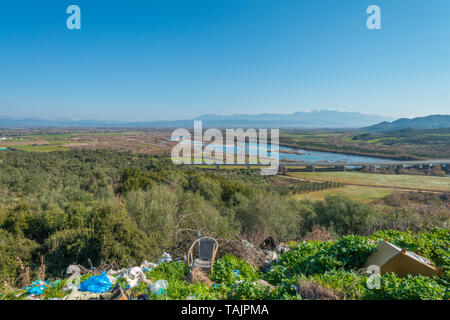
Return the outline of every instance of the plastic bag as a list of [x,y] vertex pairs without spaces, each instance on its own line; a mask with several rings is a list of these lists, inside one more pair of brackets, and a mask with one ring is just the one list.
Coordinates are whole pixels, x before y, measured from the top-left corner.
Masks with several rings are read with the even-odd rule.
[[104,271],[101,275],[93,276],[88,279],[84,281],[80,284],[80,291],[85,292],[83,291],[87,291],[97,293],[104,293],[110,290],[112,286],[112,284],[108,277],[106,276],[106,272]]
[[170,254],[165,252],[162,254],[162,258],[157,261],[157,265],[158,265],[162,263],[168,263],[172,262],[172,258]]
[[43,294],[45,290],[49,287],[53,287],[54,286],[60,282],[60,280],[57,280],[52,283],[50,280],[45,281],[45,282],[39,279],[34,281],[30,284],[31,285],[24,288],[28,291],[26,292],[31,295],[39,295]]
[[168,282],[165,280],[158,280],[150,286],[150,292],[158,296],[164,294],[164,293],[168,287]]
[[151,284],[151,283],[146,277],[143,271],[140,267],[135,267],[128,269],[124,274],[125,279],[126,277],[127,282],[127,286],[128,288],[132,288],[138,285],[140,283],[138,282],[143,282],[147,284]]

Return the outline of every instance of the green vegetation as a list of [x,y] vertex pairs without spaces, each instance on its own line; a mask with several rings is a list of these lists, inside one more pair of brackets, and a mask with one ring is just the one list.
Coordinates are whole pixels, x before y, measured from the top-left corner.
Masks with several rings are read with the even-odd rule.
[[56,145],[14,145],[16,146],[11,146],[10,148],[23,151],[30,152],[45,152],[62,151],[66,151],[70,150],[69,148]]
[[317,131],[285,130],[280,137],[280,143],[296,147],[312,150],[325,151],[362,155],[381,157],[401,160],[410,159],[450,158],[450,128],[445,129],[430,129],[426,130],[418,129],[406,129],[377,132],[325,131]]
[[[329,188],[340,186],[334,183],[313,183],[275,177],[261,176],[258,171],[240,170],[220,171],[173,165],[169,159],[125,152],[72,150],[65,152],[40,153],[16,151],[0,152],[0,292],[10,292],[6,288],[23,288],[24,274],[28,273],[31,280],[39,277],[42,256],[48,278],[59,278],[68,265],[75,262],[87,266],[114,262],[118,268],[138,265],[145,260],[154,261],[165,251],[177,256],[185,255],[197,232],[221,240],[245,238],[257,246],[270,236],[278,242],[297,241],[308,238],[319,226],[332,242],[302,241],[297,243],[302,250],[285,253],[269,274],[263,274],[244,261],[229,255],[219,257],[211,278],[221,286],[210,288],[203,284],[190,284],[185,279],[187,269],[183,263],[164,264],[146,274],[151,278],[168,280],[170,287],[166,296],[156,297],[180,299],[192,296],[202,299],[218,298],[241,299],[298,299],[290,285],[310,278],[330,286],[337,273],[346,272],[344,279],[357,277],[353,273],[374,247],[367,236],[380,230],[397,229],[386,234],[379,233],[371,237],[388,237],[403,242],[405,247],[421,251],[448,274],[448,228],[449,212],[446,206],[448,198],[423,198],[422,205],[429,201],[441,209],[432,212],[397,204],[414,201],[412,197],[398,199],[398,195],[392,194],[381,211],[371,205],[334,195],[325,197],[323,201],[287,199],[292,193],[320,190],[319,185]],[[413,288],[424,288],[421,297],[438,298],[442,296],[438,288],[433,296],[427,288],[432,284],[441,289],[442,283],[435,279],[395,279],[386,277],[391,282]],[[413,291],[404,292],[387,285],[385,293],[375,296],[373,292],[366,292],[361,297],[371,298],[396,297],[403,294],[408,298],[413,297]],[[45,294],[49,297],[61,297],[63,281]],[[263,278],[276,287],[273,291],[253,281]],[[418,236],[411,233],[422,231]]]
[[[450,240],[450,231],[442,229],[433,229],[428,232],[422,232],[415,234],[390,230],[378,232],[368,237],[351,235],[343,237],[336,242],[304,241],[290,243],[291,250],[281,255],[267,274],[260,272],[243,260],[229,254],[217,260],[211,279],[215,282],[212,286],[204,283],[191,283],[187,281],[188,267],[184,262],[163,263],[154,269],[145,272],[147,278],[154,280],[167,280],[170,285],[164,295],[154,295],[148,291],[148,286],[143,283],[132,289],[127,289],[126,282],[120,275],[115,276],[117,283],[125,289],[130,296],[135,297],[141,293],[151,294],[151,300],[162,299],[241,299],[304,299],[294,288],[308,281],[319,285],[335,294],[336,298],[344,299],[395,300],[441,300],[449,298],[448,286],[449,276],[449,249],[447,245]],[[400,278],[394,274],[386,274],[380,277],[380,287],[372,289],[368,287],[368,276],[358,275],[357,271],[376,247],[375,241],[389,236],[390,241],[414,252],[420,251],[425,257],[444,269],[443,277],[433,277],[411,276]],[[63,289],[67,280],[63,280],[44,292],[42,299],[48,299],[65,296]],[[14,299],[16,295],[25,292],[23,288],[0,295],[0,299]],[[258,279],[266,280],[270,285],[263,285]],[[82,281],[88,279],[91,275],[83,275]]]
[[279,260],[267,275],[268,279],[273,283],[297,284],[300,279],[311,279],[340,292],[343,297],[358,299],[443,299],[448,298],[447,285],[449,278],[449,272],[443,274],[442,278],[412,277],[400,278],[393,274],[386,274],[381,277],[381,288],[371,290],[366,287],[367,276],[357,276],[356,272],[361,266],[376,246],[371,240],[384,239],[384,237],[389,236],[390,241],[414,252],[420,252],[426,257],[448,271],[448,266],[450,231],[442,229],[435,229],[428,232],[423,232],[415,234],[392,231],[376,233],[369,237],[353,236],[342,237],[338,242],[320,242],[306,241],[295,244],[292,250],[282,255]]

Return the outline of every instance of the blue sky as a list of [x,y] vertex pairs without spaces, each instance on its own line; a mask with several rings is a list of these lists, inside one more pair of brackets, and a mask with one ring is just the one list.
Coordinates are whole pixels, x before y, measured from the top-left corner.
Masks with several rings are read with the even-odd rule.
[[[409,117],[440,113],[449,115],[450,105],[450,1],[445,0],[224,0],[68,1],[15,1],[2,2],[0,10],[0,116],[23,117],[122,120],[168,120],[192,118],[205,113],[223,114],[277,112],[286,113],[315,108],[378,114],[396,117]],[[371,4],[379,5],[382,13],[382,30],[369,31],[366,27],[366,8]],[[80,5],[82,29],[69,31],[66,27],[66,8],[72,4]]]

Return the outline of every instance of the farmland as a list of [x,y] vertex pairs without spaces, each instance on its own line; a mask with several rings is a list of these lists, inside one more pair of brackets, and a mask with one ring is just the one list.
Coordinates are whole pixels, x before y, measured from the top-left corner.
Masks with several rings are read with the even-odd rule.
[[446,192],[450,191],[450,179],[446,177],[416,176],[417,175],[396,175],[374,174],[355,172],[290,172],[289,176],[306,180],[327,181],[331,181],[351,185],[375,187],[381,187],[416,190],[437,191],[441,191]]
[[36,129],[22,129],[20,130],[3,130],[0,134],[4,136],[4,140],[0,140],[0,147],[5,147],[12,150],[19,150],[29,152],[44,152],[76,150],[91,150],[104,149],[122,151],[127,151],[144,154],[161,155],[167,155],[170,150],[170,143],[167,142],[168,132],[163,130],[149,130],[135,131],[127,129]]
[[307,199],[315,201],[323,201],[326,197],[339,195],[347,197],[353,200],[368,203],[378,200],[382,199],[392,194],[393,190],[392,189],[371,187],[351,186],[347,186],[340,188],[334,188],[306,193],[297,194],[290,197],[299,200],[303,200]]

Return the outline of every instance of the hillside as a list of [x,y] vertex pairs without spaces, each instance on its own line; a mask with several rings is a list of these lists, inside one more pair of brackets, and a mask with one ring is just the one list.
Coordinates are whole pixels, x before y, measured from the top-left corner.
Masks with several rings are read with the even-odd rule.
[[411,119],[404,118],[391,122],[387,122],[385,121],[369,127],[365,128],[365,130],[379,132],[384,131],[388,131],[404,129],[408,128],[419,129],[431,129],[450,128],[450,115],[431,115],[426,117],[419,117]]

